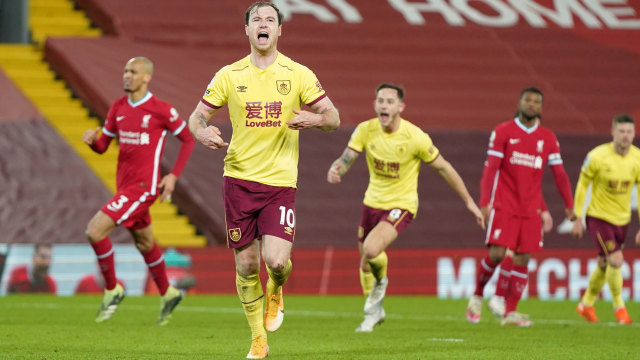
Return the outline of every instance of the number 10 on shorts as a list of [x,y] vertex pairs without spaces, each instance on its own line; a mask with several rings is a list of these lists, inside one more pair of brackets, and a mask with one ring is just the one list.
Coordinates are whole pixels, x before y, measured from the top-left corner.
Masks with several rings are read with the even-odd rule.
[[285,225],[285,221],[286,221],[286,225],[290,227],[290,228],[294,228],[295,222],[295,217],[293,209],[288,209],[284,206],[280,206],[279,209],[281,214],[280,219],[280,225]]

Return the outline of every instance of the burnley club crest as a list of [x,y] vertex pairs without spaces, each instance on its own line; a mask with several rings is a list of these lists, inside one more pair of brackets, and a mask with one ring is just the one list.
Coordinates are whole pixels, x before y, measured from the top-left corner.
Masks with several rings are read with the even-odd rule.
[[290,80],[277,80],[276,82],[277,90],[280,94],[285,95],[287,95],[291,90],[291,85]]

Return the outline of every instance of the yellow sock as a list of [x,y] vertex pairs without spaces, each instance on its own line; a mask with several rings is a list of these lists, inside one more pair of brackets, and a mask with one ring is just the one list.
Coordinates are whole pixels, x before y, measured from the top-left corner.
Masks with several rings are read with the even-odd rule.
[[252,338],[254,339],[259,336],[267,337],[263,319],[263,291],[259,276],[259,274],[253,274],[246,277],[236,273],[236,285],[239,298],[243,306],[245,314],[252,332]]
[[279,294],[282,286],[287,280],[292,270],[292,263],[290,259],[287,264],[282,271],[278,273],[274,272],[267,266],[267,270],[269,277],[270,281],[267,282],[267,293]]
[[615,309],[625,306],[624,302],[622,298],[622,291],[623,279],[621,273],[621,268],[615,268],[609,265],[607,265],[605,273],[605,277],[610,289],[612,295],[613,301],[613,305]]
[[368,263],[371,269],[371,271],[376,280],[380,280],[387,276],[388,258],[386,252],[382,251],[379,255],[372,259],[367,260]]
[[360,281],[362,288],[364,296],[367,297],[373,288],[375,282],[375,278],[372,272],[364,272],[361,267],[359,270],[360,276]]
[[582,298],[582,303],[588,306],[593,306],[605,282],[605,272],[597,265],[595,269],[592,273],[589,280],[589,285],[584,294]]

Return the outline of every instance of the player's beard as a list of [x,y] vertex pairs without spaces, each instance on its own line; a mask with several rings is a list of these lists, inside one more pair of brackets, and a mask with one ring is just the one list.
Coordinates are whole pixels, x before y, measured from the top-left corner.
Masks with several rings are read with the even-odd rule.
[[625,152],[629,149],[633,141],[626,142],[621,139],[622,140],[614,141],[614,143],[615,147]]
[[32,273],[34,282],[38,283],[39,284],[44,282],[46,278],[48,271],[49,267],[47,266],[37,266]]
[[528,122],[533,120],[537,118],[541,123],[541,115],[540,113],[536,113],[532,115],[529,115],[524,112],[525,111],[520,111],[519,114],[520,117]]

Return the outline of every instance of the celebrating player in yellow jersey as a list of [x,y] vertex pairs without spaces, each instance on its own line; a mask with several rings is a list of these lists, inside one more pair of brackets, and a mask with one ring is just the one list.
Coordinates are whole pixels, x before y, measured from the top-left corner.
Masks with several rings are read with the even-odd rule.
[[[336,130],[340,122],[338,113],[313,72],[277,51],[277,42],[282,30],[282,15],[276,6],[268,2],[256,2],[245,12],[245,31],[251,46],[251,53],[244,58],[219,70],[209,84],[203,97],[189,119],[189,127],[196,140],[213,150],[228,146],[225,159],[223,189],[228,246],[234,249],[236,268],[236,280],[237,290],[252,332],[252,344],[247,358],[265,358],[269,352],[266,330],[275,331],[280,327],[284,316],[282,288],[292,269],[290,257],[295,231],[295,199],[297,176],[299,130],[315,128],[325,131]],[[228,103],[233,132],[230,143],[225,142],[219,129],[207,123],[217,110]],[[269,279],[266,285],[266,305],[263,312],[263,289],[259,277],[261,248]],[[313,112],[301,110],[302,103],[306,104]]]
[[[633,185],[640,183],[640,149],[632,144],[635,134],[635,124],[633,118],[626,114],[614,116],[612,124],[612,133],[613,141],[596,147],[588,153],[582,166],[575,194],[574,212],[579,219],[573,223],[572,235],[580,239],[583,234],[582,213],[588,186],[592,183],[592,197],[586,212],[586,227],[598,250],[598,265],[591,275],[588,286],[577,308],[577,312],[590,322],[598,322],[593,305],[606,280],[613,297],[613,305],[616,318],[620,324],[630,324],[632,321],[628,314],[622,296],[623,279],[621,273],[621,267],[624,261],[622,251],[631,215],[631,197]],[[640,230],[635,237],[636,244],[640,244]]]
[[370,332],[385,319],[385,313],[382,303],[387,287],[387,256],[385,250],[416,216],[418,207],[418,177],[422,161],[426,162],[441,175],[463,200],[468,210],[473,214],[478,225],[484,228],[484,222],[481,212],[469,194],[463,181],[451,164],[445,160],[428,135],[418,127],[400,117],[401,113],[405,108],[403,88],[393,84],[383,83],[377,87],[374,107],[377,117],[359,124],[353,133],[347,147],[339,158],[333,162],[326,176],[329,183],[339,183],[361,152],[366,149],[366,159],[370,177],[369,184],[364,196],[362,217],[358,231],[359,249],[361,254],[360,275],[363,292],[367,297],[364,308],[364,320],[355,332]]

